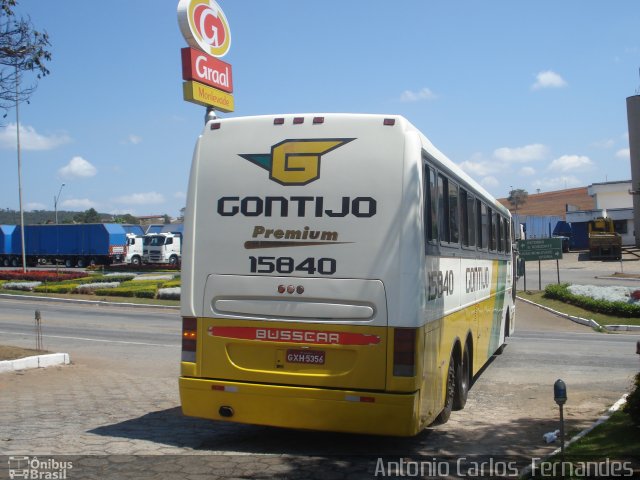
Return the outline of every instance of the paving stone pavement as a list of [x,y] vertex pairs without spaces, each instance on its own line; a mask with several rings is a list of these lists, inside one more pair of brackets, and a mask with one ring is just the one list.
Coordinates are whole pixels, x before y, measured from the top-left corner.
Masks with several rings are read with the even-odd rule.
[[215,422],[181,416],[176,377],[152,377],[138,376],[108,369],[73,364],[67,366],[0,374],[0,479],[9,478],[9,458],[23,456],[42,461],[53,458],[57,462],[70,462],[74,466],[65,473],[68,479],[123,478],[158,479],[162,478],[213,479],[253,478],[312,479],[370,478],[375,462],[359,457],[337,457],[331,461],[324,457],[301,457],[256,451],[253,439],[255,435],[264,436],[268,428]]

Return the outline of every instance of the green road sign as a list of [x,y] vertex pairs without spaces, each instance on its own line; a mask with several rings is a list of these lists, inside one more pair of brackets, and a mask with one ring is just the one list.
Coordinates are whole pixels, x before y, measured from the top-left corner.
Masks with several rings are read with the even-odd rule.
[[562,239],[558,238],[545,238],[541,239],[535,239],[521,240],[518,242],[518,246],[520,258],[526,261],[535,260],[556,260],[562,258]]

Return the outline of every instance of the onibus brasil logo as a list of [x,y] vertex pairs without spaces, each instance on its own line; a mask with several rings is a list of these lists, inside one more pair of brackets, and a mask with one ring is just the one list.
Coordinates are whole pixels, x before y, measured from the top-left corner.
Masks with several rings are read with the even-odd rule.
[[270,153],[260,154],[240,154],[241,157],[268,171],[270,180],[283,185],[306,185],[320,178],[320,165],[322,156],[354,140],[354,137],[344,139],[289,139],[272,146]]

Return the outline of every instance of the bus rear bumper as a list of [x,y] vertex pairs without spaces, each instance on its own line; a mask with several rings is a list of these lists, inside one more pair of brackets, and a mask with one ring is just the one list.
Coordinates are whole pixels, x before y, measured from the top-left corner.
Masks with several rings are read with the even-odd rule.
[[419,432],[419,392],[403,394],[362,392],[301,387],[254,384],[181,377],[179,383],[182,410],[185,415],[215,420],[289,428],[395,436],[413,436]]

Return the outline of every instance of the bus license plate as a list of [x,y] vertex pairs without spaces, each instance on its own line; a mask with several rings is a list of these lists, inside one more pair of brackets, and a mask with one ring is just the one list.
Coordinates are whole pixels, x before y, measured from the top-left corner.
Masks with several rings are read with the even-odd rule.
[[323,365],[325,362],[325,351],[298,350],[288,349],[286,355],[286,361],[289,363],[310,364]]

